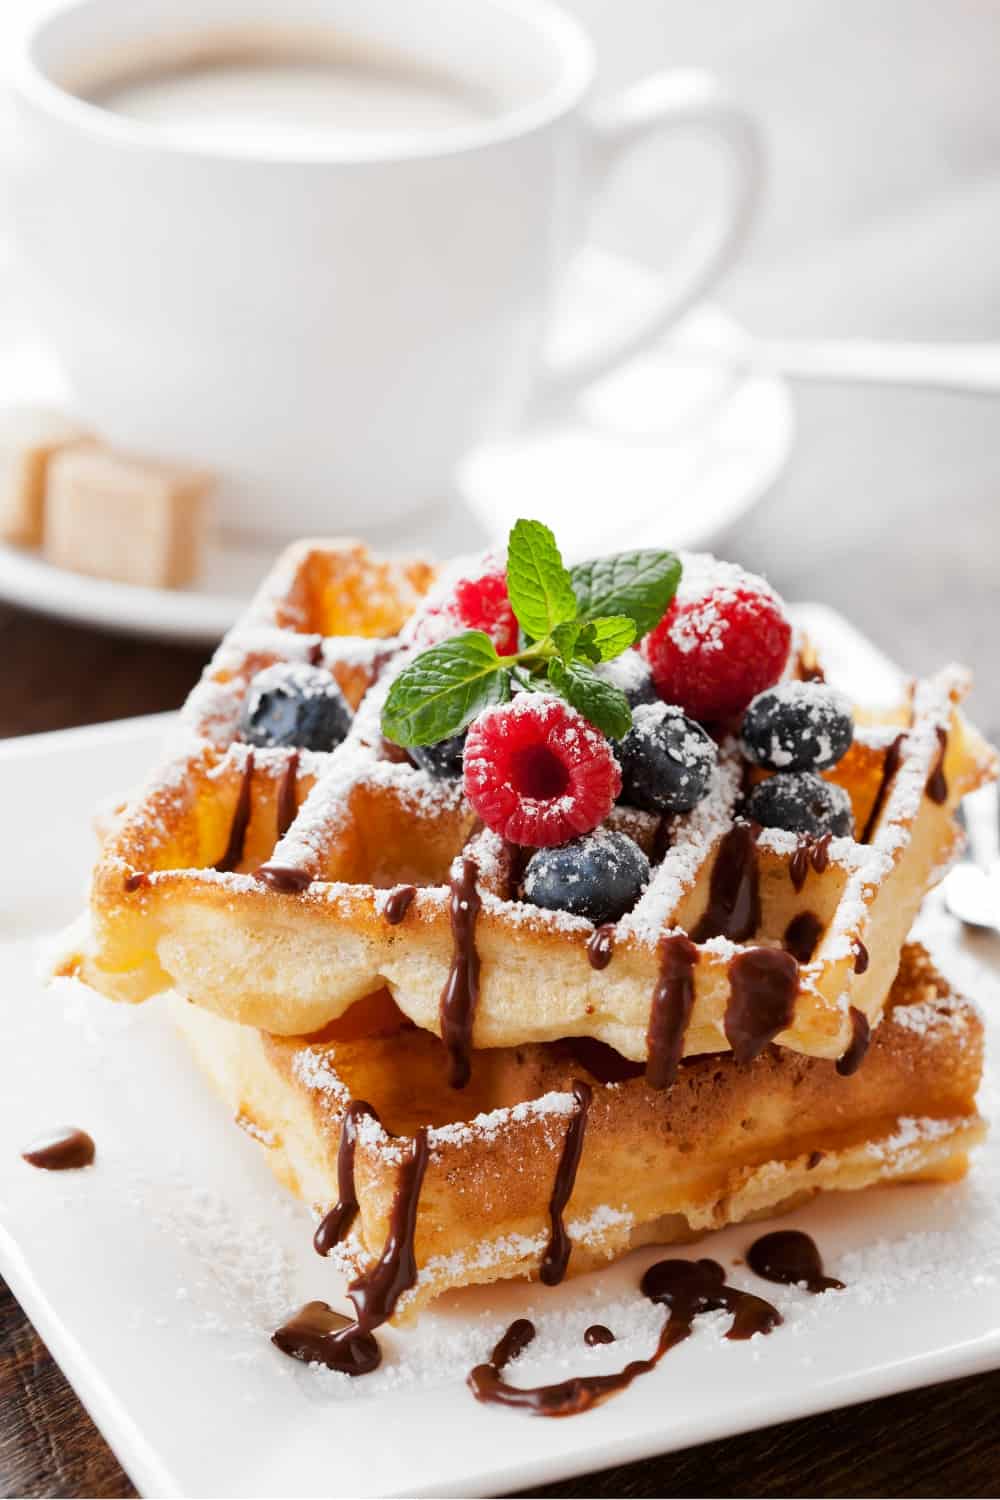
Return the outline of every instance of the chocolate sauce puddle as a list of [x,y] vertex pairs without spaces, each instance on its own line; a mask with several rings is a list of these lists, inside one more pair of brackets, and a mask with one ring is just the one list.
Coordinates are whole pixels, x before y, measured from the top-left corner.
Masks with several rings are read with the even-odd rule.
[[357,1140],[357,1125],[362,1118],[377,1119],[376,1111],[365,1100],[354,1100],[348,1106],[342,1123],[337,1162],[338,1186],[338,1201],[324,1217],[316,1229],[313,1240],[314,1248],[319,1255],[326,1256],[340,1242],[351,1226],[359,1208],[354,1179],[354,1168]]
[[549,1385],[518,1389],[502,1379],[505,1366],[522,1353],[535,1336],[534,1326],[526,1319],[517,1320],[498,1343],[488,1363],[477,1365],[466,1379],[477,1401],[517,1408],[538,1416],[563,1417],[587,1411],[656,1367],[665,1355],[692,1333],[695,1317],[704,1312],[721,1309],[733,1313],[733,1322],[725,1337],[744,1340],[756,1333],[768,1334],[783,1321],[779,1312],[768,1301],[726,1285],[722,1267],[712,1260],[664,1260],[647,1269],[640,1286],[645,1297],[670,1309],[652,1357],[632,1361],[620,1371],[607,1374],[577,1376]]
[[614,950],[615,926],[608,922],[596,928],[587,941],[586,950],[589,963],[594,970],[601,971],[605,969],[611,961]]
[[725,1033],[737,1062],[751,1062],[792,1021],[799,985],[798,961],[790,954],[778,949],[755,947],[738,954],[729,964],[730,996],[724,1019]]
[[663,1089],[674,1082],[683,1052],[684,1041],[694,1002],[694,968],[698,961],[698,948],[685,934],[672,934],[662,939],[660,946],[660,971],[652,1001],[647,1033],[647,1052],[646,1081],[652,1089]]
[[416,887],[410,884],[404,884],[393,889],[386,898],[383,908],[383,914],[387,923],[392,926],[400,924],[403,920],[416,894]]
[[816,915],[810,911],[803,911],[791,919],[784,933],[783,946],[801,965],[810,961],[816,949],[823,929],[822,924]]
[[716,936],[723,936],[735,942],[744,942],[756,933],[760,922],[759,880],[755,833],[750,824],[738,821],[721,840],[712,870],[708,906],[690,936],[695,943],[702,943]]
[[80,1129],[71,1127],[52,1132],[34,1142],[21,1154],[24,1161],[37,1168],[51,1171],[74,1170],[91,1165],[95,1159],[96,1149],[94,1140],[88,1133]]
[[941,726],[937,726],[936,730],[939,746],[937,759],[926,784],[926,795],[934,802],[939,805],[946,802],[948,795],[948,785],[943,768],[948,746],[948,731]]
[[804,1285],[809,1292],[819,1294],[829,1290],[844,1289],[844,1283],[824,1274],[821,1255],[814,1241],[805,1233],[795,1230],[781,1230],[766,1234],[753,1242],[746,1253],[746,1262],[753,1272],[764,1279],[780,1284]]
[[254,753],[252,749],[247,752],[246,759],[236,803],[234,808],[227,845],[223,854],[213,867],[217,872],[226,873],[235,870],[243,859],[246,835],[251,813],[252,781],[254,769]]
[[474,860],[466,856],[461,859],[459,874],[451,878],[450,916],[453,939],[453,954],[450,971],[441,995],[440,1006],[441,1033],[449,1055],[449,1085],[459,1090],[468,1083],[471,1068],[470,1055],[475,1006],[478,1000],[480,963],[475,944],[475,926],[481,903],[477,887],[478,868]]
[[836,1071],[842,1076],[851,1076],[859,1069],[867,1053],[870,1042],[870,1026],[867,1018],[863,1012],[855,1006],[851,1006],[849,1012],[852,1028],[852,1038],[846,1051],[836,1063]]
[[354,1376],[371,1373],[381,1363],[381,1351],[373,1335],[360,1329],[357,1323],[336,1312],[323,1301],[313,1301],[306,1304],[273,1333],[271,1342],[283,1353],[304,1363],[319,1363],[339,1372]]
[[893,740],[887,750],[883,763],[881,779],[872,808],[860,838],[859,842],[865,844],[869,842],[880,817],[893,781],[902,759],[902,748],[907,735],[901,732]]
[[575,1080],[572,1087],[577,1106],[567,1129],[551,1195],[549,1209],[551,1229],[549,1242],[542,1259],[539,1273],[541,1281],[548,1286],[556,1285],[564,1278],[573,1246],[563,1220],[564,1211],[573,1191],[582,1151],[592,1093],[590,1086],[582,1080]]

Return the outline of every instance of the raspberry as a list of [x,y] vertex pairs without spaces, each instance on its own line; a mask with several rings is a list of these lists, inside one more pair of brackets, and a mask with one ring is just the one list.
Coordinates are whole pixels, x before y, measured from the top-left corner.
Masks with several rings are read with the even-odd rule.
[[597,827],[608,815],[621,789],[621,775],[608,740],[577,711],[559,699],[548,695],[522,692],[509,703],[485,711],[469,728],[464,759],[464,789],[468,799],[487,826],[511,842],[536,847],[554,847]]
[[741,713],[751,699],[777,681],[785,665],[791,642],[791,629],[778,597],[762,579],[707,556],[687,557],[679,591],[661,621],[640,645],[649,664],[659,696],[701,722],[723,722]]
[[424,649],[464,630],[477,629],[489,634],[500,654],[513,654],[518,647],[518,626],[508,595],[505,566],[491,554],[484,558],[478,568],[450,583],[443,592],[435,592],[413,618],[403,634],[407,642]]

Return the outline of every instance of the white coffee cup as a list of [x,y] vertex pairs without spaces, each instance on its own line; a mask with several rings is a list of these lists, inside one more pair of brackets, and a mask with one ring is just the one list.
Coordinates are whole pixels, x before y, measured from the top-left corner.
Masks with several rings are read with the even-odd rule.
[[[543,0],[120,0],[71,0],[30,26],[14,57],[13,226],[33,318],[63,367],[83,420],[114,442],[140,451],[211,465],[222,475],[222,521],[238,529],[278,535],[353,526],[373,530],[447,493],[457,462],[481,440],[514,425],[536,403],[566,398],[649,343],[713,285],[743,239],[760,180],[756,128],[710,76],[692,72],[658,73],[597,110],[588,106],[595,70],[593,47],[574,20]],[[299,149],[179,144],[151,126],[81,99],[78,80],[113,58],[166,59],[178,49],[268,32],[308,47],[334,37],[488,89],[504,106],[466,125]],[[643,317],[560,368],[546,362],[545,345],[557,293],[592,200],[622,157],[653,133],[704,131],[722,146],[730,168],[690,252],[665,273],[659,302]]]

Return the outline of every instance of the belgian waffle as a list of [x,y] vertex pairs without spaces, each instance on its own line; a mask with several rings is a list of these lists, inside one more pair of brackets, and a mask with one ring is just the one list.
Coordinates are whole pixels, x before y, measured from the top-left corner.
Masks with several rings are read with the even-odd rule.
[[[552,1194],[571,1130],[583,1128],[579,1163],[564,1212],[569,1274],[592,1268],[644,1243],[667,1243],[795,1206],[821,1191],[855,1189],[886,1181],[954,1179],[965,1171],[967,1153],[985,1131],[974,1104],[982,1063],[982,1026],[974,1007],[951,989],[919,946],[908,946],[862,1071],[844,1078],[833,1063],[772,1046],[749,1064],[724,1055],[686,1059],[671,1090],[652,1090],[635,1068],[596,1043],[559,1042],[477,1053],[466,1092],[442,1088],[443,1046],[437,1038],[406,1023],[384,992],[370,998],[361,1014],[312,1039],[279,1038],[221,1020],[201,1008],[175,1000],[178,1023],[240,1124],[260,1144],[276,1174],[321,1216],[339,1199],[342,1125],[352,1101],[365,1098],[373,1109],[358,1120],[352,1163],[358,1216],[334,1253],[348,1273],[367,1270],[385,1244],[401,1171],[423,1129],[429,1150],[416,1219],[417,1284],[397,1304],[396,1317],[405,1320],[431,1298],[452,1287],[538,1274],[553,1252]],[[579,1081],[589,1085],[589,1103],[581,1123]]]
[[[398,632],[435,577],[428,564],[381,562],[356,543],[302,543],[282,558],[244,618],[223,642],[184,709],[183,726],[162,764],[108,835],[93,879],[91,936],[62,966],[113,998],[139,1000],[170,986],[217,1015],[291,1037],[316,1032],[384,984],[407,1017],[428,1032],[458,1029],[478,1049],[590,1036],[634,1060],[650,1058],[653,1081],[667,1082],[679,1057],[733,1047],[745,1059],[772,1040],[805,1054],[836,1059],[879,1017],[906,934],[926,889],[945,868],[960,836],[952,816],[960,798],[995,772],[993,753],[958,710],[968,679],[957,667],[914,685],[906,701],[857,728],[854,746],[827,776],[849,792],[858,836],[807,841],[781,831],[753,829],[738,817],[747,772],[734,739],[723,740],[711,792],[691,813],[664,821],[621,806],[611,814],[655,859],[653,880],[612,934],[567,913],[546,912],[516,900],[517,852],[480,827],[457,782],[436,781],[381,738],[379,723],[384,694],[409,653]],[[252,749],[237,739],[239,708],[252,675],[275,661],[325,663],[357,712],[347,740],[331,753]],[[686,1015],[679,1033],[664,1022]]]

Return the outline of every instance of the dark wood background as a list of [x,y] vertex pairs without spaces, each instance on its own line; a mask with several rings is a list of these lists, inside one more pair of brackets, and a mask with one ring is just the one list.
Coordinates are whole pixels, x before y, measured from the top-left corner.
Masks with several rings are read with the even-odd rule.
[[[598,38],[604,84],[613,87],[661,64],[699,62],[715,68],[763,115],[774,167],[771,192],[754,243],[725,288],[726,307],[760,334],[1000,340],[1000,281],[996,251],[1000,212],[1000,113],[995,106],[1000,10],[997,0],[846,0],[759,0],[749,8],[720,0],[569,0]],[[787,597],[821,599],[842,609],[899,661],[918,672],[956,656],[977,670],[974,710],[986,729],[1000,727],[997,639],[1000,596],[1000,423],[995,400],[831,386],[798,391],[798,436],[793,460],[777,488],[717,549],[769,575]],[[999,1373],[789,1424],[548,1488],[549,1495],[638,1496],[990,1496],[1000,1494]],[[200,653],[61,624],[0,605],[0,735],[22,734],[178,706],[201,666]],[[0,1490],[4,1495],[123,1496],[134,1491],[7,1290],[0,1285]],[[600,224],[606,243],[656,258],[701,182],[696,167],[654,149],[624,175]]]

